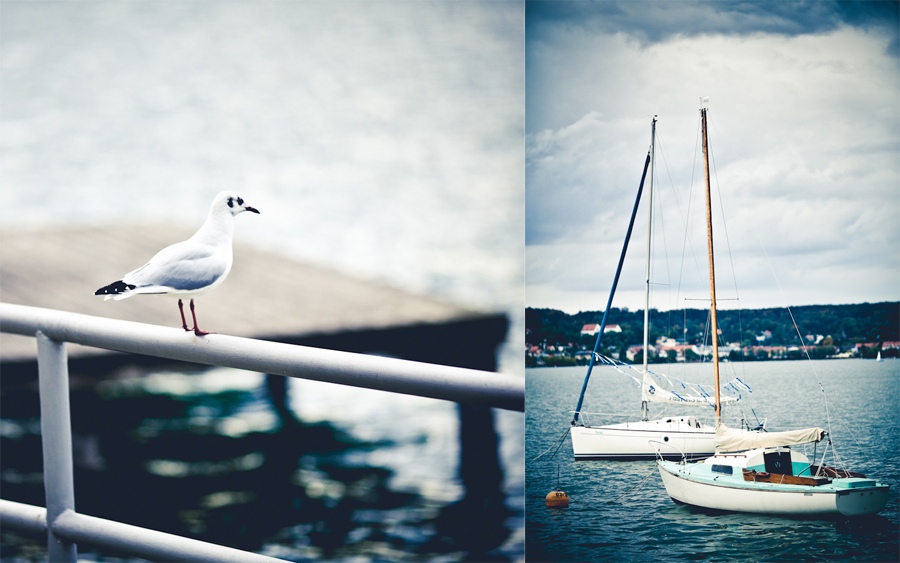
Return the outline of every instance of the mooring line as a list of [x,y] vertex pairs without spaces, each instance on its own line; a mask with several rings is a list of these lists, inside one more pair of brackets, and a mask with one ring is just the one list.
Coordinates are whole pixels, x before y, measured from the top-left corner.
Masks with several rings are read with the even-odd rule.
[[612,500],[606,501],[606,503],[616,503],[629,494],[636,488],[643,484],[647,480],[655,473],[655,466],[643,479],[617,498]]
[[[567,427],[557,443],[556,448],[553,454],[554,458],[565,439],[565,438],[569,431],[569,428]],[[548,449],[533,459],[535,460],[539,459],[548,453],[553,447],[552,444]]]

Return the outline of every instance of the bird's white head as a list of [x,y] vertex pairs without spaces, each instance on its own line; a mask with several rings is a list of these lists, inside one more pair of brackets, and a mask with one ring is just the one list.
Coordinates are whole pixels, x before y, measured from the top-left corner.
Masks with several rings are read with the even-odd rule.
[[213,201],[211,208],[211,213],[228,213],[234,216],[245,211],[247,211],[259,214],[258,210],[248,205],[243,198],[234,192],[225,191],[217,194]]

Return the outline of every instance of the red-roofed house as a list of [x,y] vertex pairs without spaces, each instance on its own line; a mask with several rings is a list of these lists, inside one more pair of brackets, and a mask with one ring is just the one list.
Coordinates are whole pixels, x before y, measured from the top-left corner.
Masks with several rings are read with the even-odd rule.
[[581,336],[594,336],[598,334],[600,330],[600,324],[584,324],[581,330]]

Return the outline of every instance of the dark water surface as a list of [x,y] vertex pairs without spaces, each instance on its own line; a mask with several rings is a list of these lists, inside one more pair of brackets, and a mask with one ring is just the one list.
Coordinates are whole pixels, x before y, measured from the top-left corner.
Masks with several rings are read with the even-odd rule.
[[[196,370],[125,367],[99,381],[82,373],[70,373],[76,504],[78,512],[296,561],[325,560],[394,561],[522,560],[524,545],[524,486],[522,442],[524,416],[520,413],[491,410],[498,435],[499,480],[467,485],[460,477],[459,406],[449,402],[221,368]],[[0,424],[0,482],[4,499],[44,506],[37,384],[27,377],[17,383],[4,375]],[[46,540],[3,529],[0,556],[3,561],[46,560]],[[81,560],[115,560],[120,555],[78,546]]]
[[[898,512],[900,485],[900,441],[897,415],[900,396],[900,361],[830,360],[813,362],[775,362],[729,366],[754,389],[744,407],[767,419],[770,430],[830,425],[835,445],[848,466],[892,485],[888,506],[876,516],[854,519],[795,519],[746,514],[706,514],[670,501],[653,462],[573,461],[571,443],[567,435],[556,456],[552,455],[571,418],[586,368],[540,368],[527,370],[526,425],[526,556],[528,561],[669,561],[692,560],[737,561],[900,561],[900,518]],[[632,419],[639,419],[639,388],[614,371],[602,368],[593,372],[585,404],[586,411],[630,413]],[[546,508],[545,496],[556,488],[558,471],[560,488],[570,496],[569,509]]]

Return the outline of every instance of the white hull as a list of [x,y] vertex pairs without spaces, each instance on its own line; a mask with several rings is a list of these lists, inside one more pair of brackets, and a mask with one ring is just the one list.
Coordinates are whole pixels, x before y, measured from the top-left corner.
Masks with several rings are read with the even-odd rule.
[[856,516],[876,513],[883,509],[887,501],[889,487],[869,479],[837,479],[823,485],[791,485],[745,481],[739,466],[733,475],[717,475],[709,471],[707,463],[687,464],[662,461],[658,462],[660,474],[668,494],[675,502],[713,510],[780,515],[811,516],[835,515]]
[[667,458],[680,459],[684,455],[691,459],[700,459],[710,456],[714,453],[715,430],[711,427],[699,424],[693,417],[670,417],[654,420],[599,426],[575,426],[570,429],[575,460],[600,459],[618,459],[622,460],[655,459],[661,455]]

